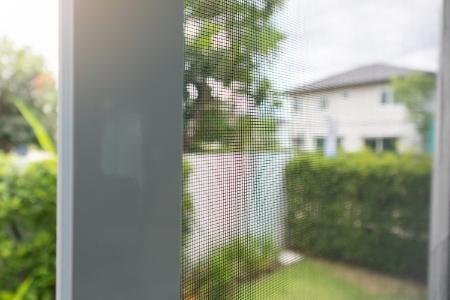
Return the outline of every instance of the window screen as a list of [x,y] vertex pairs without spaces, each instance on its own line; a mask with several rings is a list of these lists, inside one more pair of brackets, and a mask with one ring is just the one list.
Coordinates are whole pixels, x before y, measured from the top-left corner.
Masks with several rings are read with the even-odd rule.
[[[438,24],[433,21],[439,17],[439,1],[399,0],[391,1],[261,0],[185,0],[184,23],[185,44],[183,170],[183,246],[182,299],[424,299],[426,291],[427,250],[431,172],[433,124],[437,57],[433,51],[438,47]],[[385,90],[391,91],[397,101],[384,106]]]

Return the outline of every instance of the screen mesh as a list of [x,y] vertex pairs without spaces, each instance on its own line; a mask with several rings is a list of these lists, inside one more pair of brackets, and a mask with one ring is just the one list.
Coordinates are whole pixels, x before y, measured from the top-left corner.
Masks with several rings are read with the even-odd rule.
[[185,37],[183,175],[183,280],[181,299],[423,299],[425,295],[430,190],[431,158],[434,132],[435,56],[432,52],[426,59],[418,59],[417,51],[430,45],[438,46],[438,25],[434,23],[439,11],[438,0],[424,6],[423,1],[382,1],[242,0],[185,0]]

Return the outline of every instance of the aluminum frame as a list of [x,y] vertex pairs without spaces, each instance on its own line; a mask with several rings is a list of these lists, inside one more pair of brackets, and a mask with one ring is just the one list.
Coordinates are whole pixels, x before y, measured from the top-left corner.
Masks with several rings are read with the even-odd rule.
[[436,109],[437,123],[436,141],[437,143],[434,157],[433,180],[433,189],[431,213],[431,223],[428,284],[428,299],[433,300],[441,300],[450,299],[450,217],[450,110],[450,0],[444,0],[442,25],[443,23],[440,69],[439,75],[438,100]]
[[57,300],[120,299],[178,299],[180,294],[181,253],[182,137],[182,93],[184,64],[183,51],[183,0],[60,0],[60,25],[61,57],[59,117],[58,240]]

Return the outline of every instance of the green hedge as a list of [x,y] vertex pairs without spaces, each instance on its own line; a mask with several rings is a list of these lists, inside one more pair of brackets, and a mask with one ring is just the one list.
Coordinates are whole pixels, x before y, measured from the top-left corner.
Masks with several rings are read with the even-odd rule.
[[288,196],[287,223],[287,241],[289,246],[308,254],[357,264],[385,272],[421,279],[425,279],[427,266],[427,241],[429,217],[430,174],[431,166],[429,157],[408,155],[397,156],[393,154],[377,155],[367,152],[355,154],[342,154],[335,158],[327,158],[317,155],[302,154],[291,161],[286,168],[286,184]]

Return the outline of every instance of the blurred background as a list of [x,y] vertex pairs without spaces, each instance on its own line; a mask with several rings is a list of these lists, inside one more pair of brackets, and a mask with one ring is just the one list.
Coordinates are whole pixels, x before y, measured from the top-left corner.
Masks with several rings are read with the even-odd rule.
[[[185,0],[185,80],[184,89],[183,228],[183,278],[182,299],[426,299],[427,254],[432,154],[434,150],[436,87],[440,38],[441,0],[247,0]],[[56,131],[58,60],[58,0],[0,0],[0,299],[54,299],[56,240]]]
[[25,0],[14,1],[0,0],[0,7],[0,299],[54,299],[55,279],[56,233],[56,156],[55,145],[56,129],[58,58],[58,0],[35,1]]
[[302,0],[206,1],[185,1],[185,70],[184,199],[183,298],[189,299],[426,299],[431,171],[432,156],[435,146],[434,135],[436,84],[440,37],[441,2],[413,0],[366,1],[354,0]]

